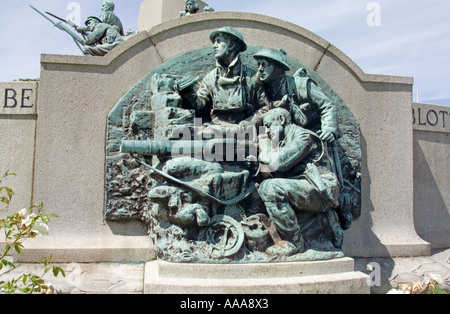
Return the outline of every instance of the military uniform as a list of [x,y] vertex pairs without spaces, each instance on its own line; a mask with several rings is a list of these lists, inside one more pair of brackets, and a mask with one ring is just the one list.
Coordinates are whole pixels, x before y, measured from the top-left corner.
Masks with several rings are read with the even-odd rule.
[[207,74],[203,80],[196,94],[198,100],[193,103],[194,109],[200,113],[208,113],[215,124],[225,123],[236,124],[248,117],[254,110],[253,104],[254,90],[251,83],[252,79],[256,72],[243,64],[239,55],[230,65],[227,69],[218,63],[216,69]]
[[[210,118],[213,124],[226,125],[236,125],[251,116],[255,110],[255,97],[256,95],[252,78],[256,75],[256,71],[243,64],[239,53],[234,60],[226,67],[218,60],[216,64],[216,68],[206,75],[202,81],[197,91],[192,90],[182,91],[182,96],[196,111],[200,115],[206,118]],[[223,33],[230,35],[238,39],[242,44],[241,52],[245,51],[247,48],[242,36],[237,30],[229,27],[224,27],[211,34],[210,38],[212,42],[218,34]]]
[[273,178],[263,181],[259,187],[259,194],[264,203],[268,213],[281,237],[289,243],[289,247],[279,248],[275,246],[268,252],[277,255],[282,249],[288,255],[304,249],[304,243],[303,232],[311,233],[315,229],[323,228],[319,222],[319,227],[313,227],[321,217],[317,214],[329,216],[330,225],[336,230],[338,229],[338,219],[331,209],[339,205],[339,197],[340,187],[337,177],[330,169],[329,161],[321,140],[311,131],[292,124],[289,129],[279,148],[279,162],[277,171],[271,174]]
[[[83,49],[85,54],[89,55],[98,56],[103,56],[105,55],[114,48],[123,42],[123,38],[119,33],[115,27],[105,23],[99,22],[95,27],[92,32],[88,35],[85,41],[85,45]],[[94,19],[100,21],[97,17],[90,17],[87,21]]]
[[103,22],[112,26],[114,26],[121,36],[123,36],[125,35],[122,22],[121,21],[114,12],[110,11],[105,11],[107,12],[102,12],[100,18]]
[[[284,109],[290,111],[294,122],[298,125],[316,132],[322,129],[322,132],[329,131],[337,138],[337,110],[335,105],[323,92],[312,79],[305,77],[285,75],[267,84],[260,82],[258,88],[258,98],[262,99],[266,98],[270,106],[264,110],[272,109],[275,103],[280,101],[287,95],[289,100]],[[286,71],[290,70],[286,57],[282,52],[272,49],[264,49],[254,56],[255,59],[265,58],[274,61]]]

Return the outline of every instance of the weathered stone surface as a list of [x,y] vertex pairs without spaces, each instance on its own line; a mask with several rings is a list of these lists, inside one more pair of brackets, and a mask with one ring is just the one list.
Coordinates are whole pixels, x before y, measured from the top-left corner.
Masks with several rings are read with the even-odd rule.
[[38,93],[38,82],[34,81],[28,82],[0,82],[0,115],[21,115],[19,116],[28,115],[32,115],[36,114],[37,107]]
[[[366,275],[353,271],[353,259],[338,259],[333,261],[308,263],[273,264],[268,267],[257,265],[224,265],[220,266],[202,265],[197,265],[187,270],[186,265],[172,264],[167,264],[159,262],[146,263],[145,283],[144,294],[338,294],[342,293],[357,294],[366,294],[370,292]],[[220,269],[220,273],[215,272]]]
[[413,103],[412,107],[413,121],[413,126],[415,131],[427,131],[436,133],[450,133],[450,108],[447,106],[437,105],[418,103]]
[[[162,263],[160,268],[157,268],[160,274],[152,273],[159,264],[155,262],[151,263],[123,264],[119,263],[109,264],[98,263],[90,264],[56,264],[63,268],[66,273],[66,277],[51,278],[51,274],[46,277],[48,281],[52,283],[58,293],[68,294],[72,293],[103,294],[110,293],[129,294],[149,292],[158,288],[152,285],[155,283],[155,278],[184,278],[178,282],[182,289],[177,293],[195,293],[183,286],[196,279],[198,283],[207,279],[217,287],[217,281],[213,283],[214,277],[230,285],[223,287],[222,292],[234,294],[239,291],[231,288],[231,279],[237,277],[257,279],[271,274],[280,279],[282,284],[290,282],[287,278],[291,277],[293,269],[298,269],[292,274],[298,278],[310,278],[316,272],[323,275],[328,272],[331,274],[344,273],[355,270],[366,275],[366,284],[371,271],[367,268],[368,264],[375,262],[381,266],[381,286],[370,287],[370,292],[374,294],[384,294],[393,288],[397,288],[401,284],[411,284],[415,281],[422,281],[425,275],[431,273],[440,275],[446,282],[445,290],[450,291],[450,250],[435,251],[431,257],[401,258],[358,258],[353,261],[347,258],[330,262],[317,262],[304,264],[298,268],[294,263],[281,264],[274,269],[273,265],[261,264],[251,265],[243,270],[242,265],[209,265],[208,271],[205,270],[206,265],[174,265],[170,263]],[[19,268],[12,271],[3,270],[0,274],[0,280],[9,280],[24,273],[30,273],[41,274],[43,267],[38,264],[18,264]],[[321,291],[325,293],[351,293],[353,290],[335,290],[333,284],[318,284],[314,287],[325,287],[329,290],[304,289],[305,293],[309,292],[314,293]],[[266,294],[272,290],[263,286],[258,286],[256,292]],[[173,293],[172,287],[167,287],[168,291],[160,289],[156,293]],[[298,293],[298,290],[277,290],[281,293]],[[200,287],[197,292],[211,294],[205,288]],[[164,280],[160,280],[157,284],[163,284]],[[243,294],[245,288],[239,288]],[[196,269],[192,267],[199,267],[204,269]],[[341,288],[348,288],[345,284]],[[251,290],[248,294],[255,294]]]
[[[64,56],[42,55],[42,68],[36,156],[35,164],[34,199],[43,202],[47,208],[62,217],[53,224],[52,233],[55,241],[62,243],[65,236],[71,233],[100,237],[111,234],[111,226],[103,223],[105,186],[104,179],[106,117],[112,106],[145,75],[167,60],[200,47],[210,47],[209,34],[214,30],[227,24],[238,28],[252,47],[283,47],[293,59],[300,60],[324,79],[349,107],[361,125],[362,139],[362,174],[365,179],[362,184],[362,216],[346,234],[345,251],[350,256],[406,256],[429,254],[430,246],[418,237],[414,227],[413,215],[412,132],[411,109],[412,79],[386,76],[368,75],[337,49],[321,38],[298,26],[269,17],[239,12],[209,12],[167,22],[135,35],[102,58],[88,58],[77,56]],[[134,228],[120,228],[130,233]],[[87,87],[85,82],[98,82]],[[122,123],[121,119],[114,118],[116,124]],[[396,180],[392,180],[392,173],[396,173]],[[121,117],[123,112],[119,112],[114,117]],[[64,108],[78,109],[68,112]],[[378,117],[385,117],[381,124]]]
[[414,140],[413,144],[414,154],[414,220],[417,232],[424,239],[432,244],[434,249],[450,247],[450,196],[448,192],[450,189],[450,174],[447,170],[450,166],[450,107],[413,103]]
[[10,209],[17,211],[23,208],[29,207],[32,201],[32,184],[34,161],[35,139],[36,131],[38,91],[38,82],[12,82],[4,83],[0,82],[0,174],[9,171],[18,175],[7,179],[2,183],[14,190],[15,194]]
[[[65,277],[60,275],[56,278],[52,276],[51,272],[43,278],[55,288],[55,293],[60,294],[142,294],[144,290],[143,280],[145,264],[87,264],[71,263],[59,265],[64,271],[66,275]],[[43,272],[43,266],[38,264],[23,264],[5,274],[1,275],[0,279],[6,281],[12,280],[13,278],[17,278],[24,273],[29,273],[40,276]]]
[[379,278],[381,286],[371,286],[371,292],[375,294],[384,294],[392,289],[396,289],[403,284],[412,284],[415,282],[423,282],[426,275],[432,274],[436,274],[442,277],[445,282],[443,289],[450,291],[450,249],[446,249],[433,252],[431,257],[397,258],[359,258],[355,260],[355,269],[368,275],[372,274],[367,265],[374,262],[380,264],[381,278]]

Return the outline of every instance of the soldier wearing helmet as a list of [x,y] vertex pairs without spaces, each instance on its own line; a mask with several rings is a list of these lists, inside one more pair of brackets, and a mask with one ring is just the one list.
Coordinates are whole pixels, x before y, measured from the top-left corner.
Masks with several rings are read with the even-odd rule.
[[[339,205],[339,197],[340,187],[337,177],[331,169],[328,155],[324,144],[315,133],[292,123],[290,111],[280,108],[274,108],[264,115],[264,122],[268,139],[275,139],[280,143],[275,150],[271,143],[260,142],[260,154],[258,159],[261,165],[265,165],[272,169],[271,176],[260,184],[258,191],[281,239],[266,250],[267,254],[281,256],[289,256],[299,253],[311,247],[310,237],[315,232],[329,235],[330,245],[326,245],[328,236],[324,236],[313,246],[320,245],[342,249],[343,231],[339,224],[338,216],[332,209]],[[310,243],[305,247],[305,240]]]
[[85,23],[88,28],[91,32],[85,39],[85,45],[83,48],[84,55],[102,56],[106,55],[110,51],[121,43],[123,42],[123,37],[119,33],[115,27],[108,24],[104,23],[98,18],[94,16],[89,16]]
[[337,137],[337,111],[335,105],[311,79],[307,77],[301,77],[297,75],[291,76],[286,75],[286,72],[290,70],[285,52],[281,50],[271,49],[263,49],[253,56],[258,62],[257,80],[260,86],[259,93],[263,94],[262,97],[267,98],[270,104],[268,109],[279,107],[284,108],[291,112],[294,122],[300,126],[310,129],[319,133],[322,140],[329,142],[333,142]]
[[255,94],[252,84],[252,78],[257,72],[244,65],[241,59],[241,53],[247,50],[247,46],[241,33],[235,29],[230,27],[224,27],[210,34],[210,39],[213,44],[214,51],[214,55],[216,59],[216,68],[205,76],[196,92],[191,88],[180,91],[183,98],[196,110],[197,114],[210,118],[213,124],[222,125],[236,125],[245,119],[251,116],[255,110],[253,98]]
[[198,13],[198,12],[200,9],[199,5],[198,0],[185,0],[185,11],[180,12],[179,17],[190,15]]

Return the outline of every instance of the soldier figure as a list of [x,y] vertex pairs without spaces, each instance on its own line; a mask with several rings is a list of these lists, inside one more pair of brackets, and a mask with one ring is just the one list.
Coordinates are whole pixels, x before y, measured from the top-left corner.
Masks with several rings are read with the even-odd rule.
[[[102,13],[100,17],[99,18],[103,23],[108,24],[112,26],[118,31],[121,36],[125,36],[122,22],[121,21],[114,12],[115,6],[116,5],[112,2],[108,1],[104,1],[102,4]],[[80,27],[76,27],[76,30],[81,33],[85,34],[86,32],[90,31],[88,27],[84,27],[78,26]]]
[[304,240],[302,232],[311,232],[310,227],[313,223],[304,223],[309,227],[305,230],[299,222],[299,217],[302,222],[317,220],[317,214],[325,214],[331,230],[333,244],[337,247],[342,246],[343,232],[340,227],[338,217],[332,209],[339,205],[338,201],[340,188],[336,175],[331,171],[328,157],[322,140],[313,132],[292,123],[290,114],[286,109],[276,108],[269,111],[264,117],[264,122],[268,138],[272,141],[279,141],[274,152],[273,142],[266,145],[261,144],[259,162],[263,165],[270,165],[273,171],[273,177],[262,182],[259,187],[259,193],[266,207],[267,211],[283,241],[279,242],[266,250],[268,254],[280,256],[288,256],[300,253],[304,248]]
[[105,23],[115,27],[119,34],[123,36],[125,35],[124,32],[123,25],[121,21],[114,12],[115,6],[116,5],[112,2],[108,1],[104,1],[102,5],[102,13],[100,17],[100,21],[101,20]]
[[119,33],[116,28],[108,24],[104,23],[97,17],[92,16],[88,17],[85,24],[91,32],[85,40],[85,45],[83,48],[84,55],[102,56],[106,55],[110,51],[121,43],[123,42],[123,37]]
[[252,115],[254,111],[254,102],[255,93],[252,84],[252,77],[257,73],[242,63],[240,54],[248,49],[241,33],[235,29],[230,27],[224,27],[210,34],[210,39],[214,45],[214,54],[217,61],[215,69],[205,76],[197,91],[191,88],[180,91],[181,97],[195,109],[198,115],[211,119],[213,124],[220,125],[237,125],[242,121]]
[[180,17],[195,14],[200,10],[199,8],[199,4],[197,0],[185,0],[185,11],[181,11],[178,17]]
[[[178,18],[181,17],[195,14],[199,12],[200,11],[200,7],[198,1],[199,0],[185,0],[185,10],[180,12],[178,16],[177,15]],[[206,6],[204,9],[204,12],[209,12],[214,11],[214,8],[210,6]]]
[[310,78],[297,76],[289,76],[285,73],[290,70],[285,53],[283,51],[272,49],[263,49],[253,57],[258,61],[258,72],[257,81],[259,81],[259,93],[262,98],[268,99],[270,105],[268,109],[276,107],[284,108],[291,112],[293,121],[300,126],[313,130],[319,133],[322,140],[329,142],[333,142],[337,137],[337,110],[334,104]]

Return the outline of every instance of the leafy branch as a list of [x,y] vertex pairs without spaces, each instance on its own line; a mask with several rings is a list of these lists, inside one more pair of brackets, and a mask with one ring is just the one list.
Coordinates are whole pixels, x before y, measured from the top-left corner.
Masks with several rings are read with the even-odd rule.
[[[6,258],[13,248],[18,255],[24,255],[24,247],[23,242],[28,239],[35,238],[38,236],[44,236],[49,234],[48,224],[52,218],[57,217],[57,215],[44,213],[44,207],[41,203],[40,205],[34,205],[27,209],[25,208],[16,213],[6,216],[6,218],[0,220],[0,231],[3,230],[5,241],[2,249],[0,247],[0,271],[5,267],[16,268],[15,264]],[[38,276],[30,274],[24,274],[19,277],[8,282],[0,281],[0,293],[13,294],[18,291],[29,294],[38,293],[48,293],[52,292],[51,287],[44,282],[44,276],[52,270],[55,277],[60,274],[65,277],[64,270],[57,266],[49,267],[49,265],[53,260],[51,256],[41,260],[45,267],[42,275]],[[3,180],[11,176],[16,176],[14,173],[6,172],[0,180],[0,206],[3,202],[4,209],[0,208],[0,214],[8,214],[9,209],[14,193],[12,189],[2,185]]]

